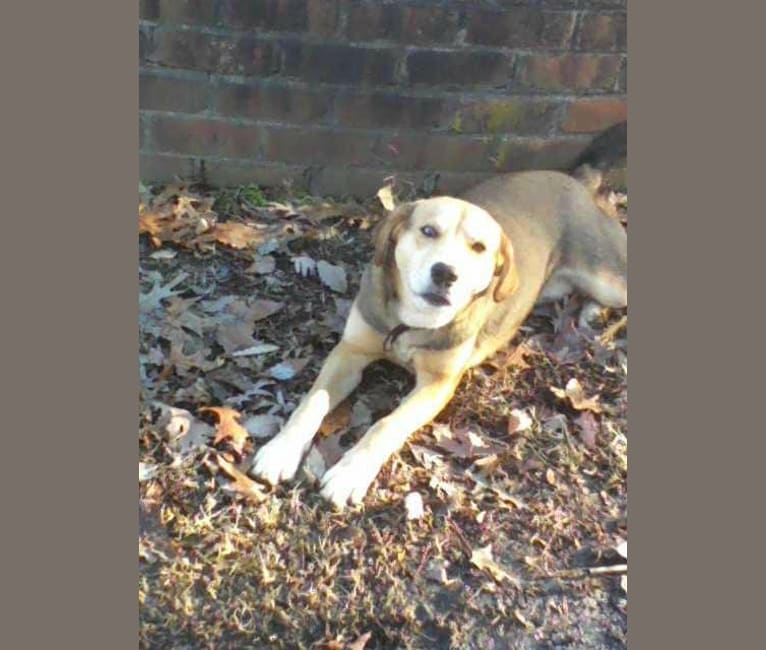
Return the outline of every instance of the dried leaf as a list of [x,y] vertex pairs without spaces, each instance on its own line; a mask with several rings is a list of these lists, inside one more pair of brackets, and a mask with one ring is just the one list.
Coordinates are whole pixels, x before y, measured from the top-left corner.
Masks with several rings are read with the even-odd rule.
[[449,566],[449,561],[442,559],[431,559],[428,563],[424,572],[425,578],[443,585],[449,585],[456,582],[455,578],[450,579],[447,574],[447,569]]
[[204,407],[198,410],[202,413],[210,412],[216,415],[218,419],[218,423],[215,437],[213,441],[213,445],[228,441],[236,452],[241,455],[244,447],[249,437],[248,430],[237,421],[241,416],[239,412],[233,409],[226,407]]
[[273,256],[267,255],[264,256],[260,255],[256,255],[254,260],[250,267],[245,269],[245,273],[251,273],[263,275],[272,273],[276,267],[276,261]]
[[593,449],[596,445],[596,440],[600,427],[598,422],[592,413],[588,411],[583,411],[575,421],[578,427],[580,434],[580,438],[585,446],[590,449]]
[[344,431],[349,427],[352,411],[350,401],[347,399],[342,402],[331,412],[325,417],[320,426],[319,433],[324,436],[328,436],[339,431]]
[[482,437],[472,431],[461,429],[452,430],[448,426],[441,424],[434,424],[432,432],[436,440],[437,445],[457,458],[469,459],[478,456],[490,455],[494,451]]
[[152,479],[158,474],[159,468],[155,465],[139,462],[139,483],[141,483]]
[[252,323],[241,322],[220,325],[217,329],[216,334],[216,339],[227,354],[232,354],[242,350],[251,349],[257,345],[257,341],[253,337],[253,327]]
[[252,302],[239,313],[236,307],[232,306],[231,309],[232,313],[241,317],[246,321],[259,321],[269,317],[282,309],[285,303],[264,299],[257,299]]
[[508,419],[507,427],[507,431],[509,435],[527,430],[531,428],[533,422],[531,417],[527,413],[526,411],[518,409],[513,409]]
[[518,584],[518,580],[514,577],[494,560],[492,554],[492,545],[491,543],[483,547],[473,550],[470,559],[471,563],[479,569],[485,572],[498,582],[502,582],[507,581],[513,584]]
[[364,650],[365,647],[372,635],[370,631],[360,636],[354,641],[348,644],[346,650]]
[[361,427],[366,427],[372,423],[372,413],[368,406],[362,400],[357,400],[352,409],[350,422],[349,425],[350,428]]
[[316,442],[314,446],[321,455],[325,463],[325,467],[329,467],[335,464],[345,453],[340,444],[341,433],[338,433],[330,436],[320,437]]
[[160,402],[153,402],[153,406],[160,409],[160,416],[155,425],[161,434],[167,437],[170,444],[183,454],[202,447],[206,447],[213,433],[213,428],[206,423],[196,418],[187,410],[170,406]]
[[424,514],[424,506],[422,496],[417,492],[409,492],[404,499],[404,504],[406,511],[406,516],[407,520],[411,520],[420,519]]
[[265,489],[262,485],[251,479],[234,465],[227,460],[220,454],[216,454],[216,461],[221,470],[233,480],[233,483],[224,486],[225,490],[242,495],[257,502],[261,501],[266,497]]
[[381,188],[377,191],[377,196],[384,208],[389,211],[393,211],[395,208],[395,203],[392,191],[392,185],[386,185]]
[[317,264],[317,271],[321,282],[337,293],[345,293],[348,287],[345,270],[341,267],[329,263],[324,260],[320,260]]
[[307,277],[316,273],[317,271],[317,262],[308,256],[298,256],[291,259],[296,273],[303,277]]
[[309,360],[308,357],[304,359],[294,359],[284,361],[274,366],[269,369],[269,375],[278,380],[285,381],[292,379],[305,367]]
[[264,237],[263,233],[252,226],[248,224],[237,222],[229,221],[222,223],[217,223],[208,235],[220,243],[235,249],[242,249],[256,246],[262,242]]
[[410,443],[408,447],[415,458],[424,468],[430,470],[436,466],[443,466],[445,461],[441,455],[428,448]]
[[598,402],[598,396],[586,398],[582,387],[580,383],[575,377],[568,381],[564,390],[556,387],[549,388],[555,395],[561,399],[568,399],[571,404],[575,409],[580,411],[587,410],[597,413],[603,412],[603,409]]
[[251,436],[256,439],[269,438],[275,435],[280,430],[284,423],[283,419],[275,415],[267,414],[250,416],[244,423],[244,427]]
[[232,353],[232,357],[239,357],[260,355],[277,351],[280,349],[277,345],[265,343],[259,343],[255,345]]
[[154,252],[149,256],[153,259],[164,260],[169,260],[175,258],[177,254],[177,252],[173,250],[169,249],[165,249]]
[[299,471],[311,481],[318,481],[324,474],[327,470],[328,465],[325,461],[323,455],[314,443],[306,455],[302,463]]
[[556,487],[557,483],[556,476],[554,472],[550,467],[546,471],[545,476],[546,480],[550,486]]
[[148,293],[143,294],[139,294],[139,307],[141,311],[146,311],[158,308],[162,301],[177,295],[178,292],[173,291],[174,288],[188,277],[188,273],[181,271],[170,281],[163,286],[159,280],[155,280],[153,287]]

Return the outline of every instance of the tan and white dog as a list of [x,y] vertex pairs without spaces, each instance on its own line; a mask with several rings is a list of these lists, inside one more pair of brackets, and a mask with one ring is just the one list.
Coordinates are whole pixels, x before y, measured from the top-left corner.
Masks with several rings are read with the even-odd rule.
[[[431,421],[448,403],[465,371],[478,364],[509,342],[536,303],[558,299],[576,290],[591,299],[591,306],[625,307],[627,303],[627,235],[618,221],[605,215],[596,204],[593,191],[570,175],[549,171],[532,171],[499,176],[474,187],[460,198],[440,197],[403,204],[387,216],[376,233],[374,261],[365,270],[341,339],[326,360],[315,383],[278,434],[256,453],[251,473],[273,485],[293,478],[325,416],[356,388],[367,365],[384,357],[410,369],[416,376],[416,386],[390,414],[373,424],[361,439],[321,478],[321,494],[338,507],[361,501],[383,465],[414,432]],[[586,319],[594,312],[590,307],[582,313]]]

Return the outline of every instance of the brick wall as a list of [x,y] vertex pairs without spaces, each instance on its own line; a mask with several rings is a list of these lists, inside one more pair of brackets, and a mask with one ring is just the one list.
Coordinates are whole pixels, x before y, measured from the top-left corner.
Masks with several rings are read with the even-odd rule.
[[521,169],[566,167],[595,133],[627,115],[626,0],[367,1],[359,0],[140,0],[140,175],[143,181],[168,181],[175,175],[202,178],[215,185],[257,184],[272,185],[291,178],[295,188],[319,194],[370,195],[391,175],[417,183],[432,181],[438,173],[438,191],[455,192],[490,174]]

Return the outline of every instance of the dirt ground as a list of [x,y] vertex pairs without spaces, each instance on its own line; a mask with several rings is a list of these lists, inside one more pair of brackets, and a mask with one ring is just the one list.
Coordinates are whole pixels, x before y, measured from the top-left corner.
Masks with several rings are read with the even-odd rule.
[[[308,387],[339,334],[363,266],[370,255],[370,229],[384,211],[376,200],[363,205],[282,194],[268,197],[253,187],[221,192],[180,186],[144,190],[140,219],[139,603],[141,648],[624,648],[627,630],[627,329],[624,312],[610,313],[595,330],[577,330],[577,299],[536,310],[509,348],[466,376],[449,406],[383,467],[363,506],[336,513],[319,497],[314,480],[379,417],[392,409],[412,383],[406,371],[384,363],[369,368],[359,389],[328,418],[297,483],[270,489],[246,476],[254,451],[276,431]],[[422,514],[405,505],[422,499]]]

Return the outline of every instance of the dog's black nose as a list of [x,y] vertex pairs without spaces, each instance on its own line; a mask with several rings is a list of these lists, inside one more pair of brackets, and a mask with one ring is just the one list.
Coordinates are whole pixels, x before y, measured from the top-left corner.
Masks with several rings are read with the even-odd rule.
[[457,275],[455,272],[454,268],[443,263],[440,262],[433,265],[431,269],[431,276],[434,283],[438,286],[446,288],[453,284],[457,279]]

